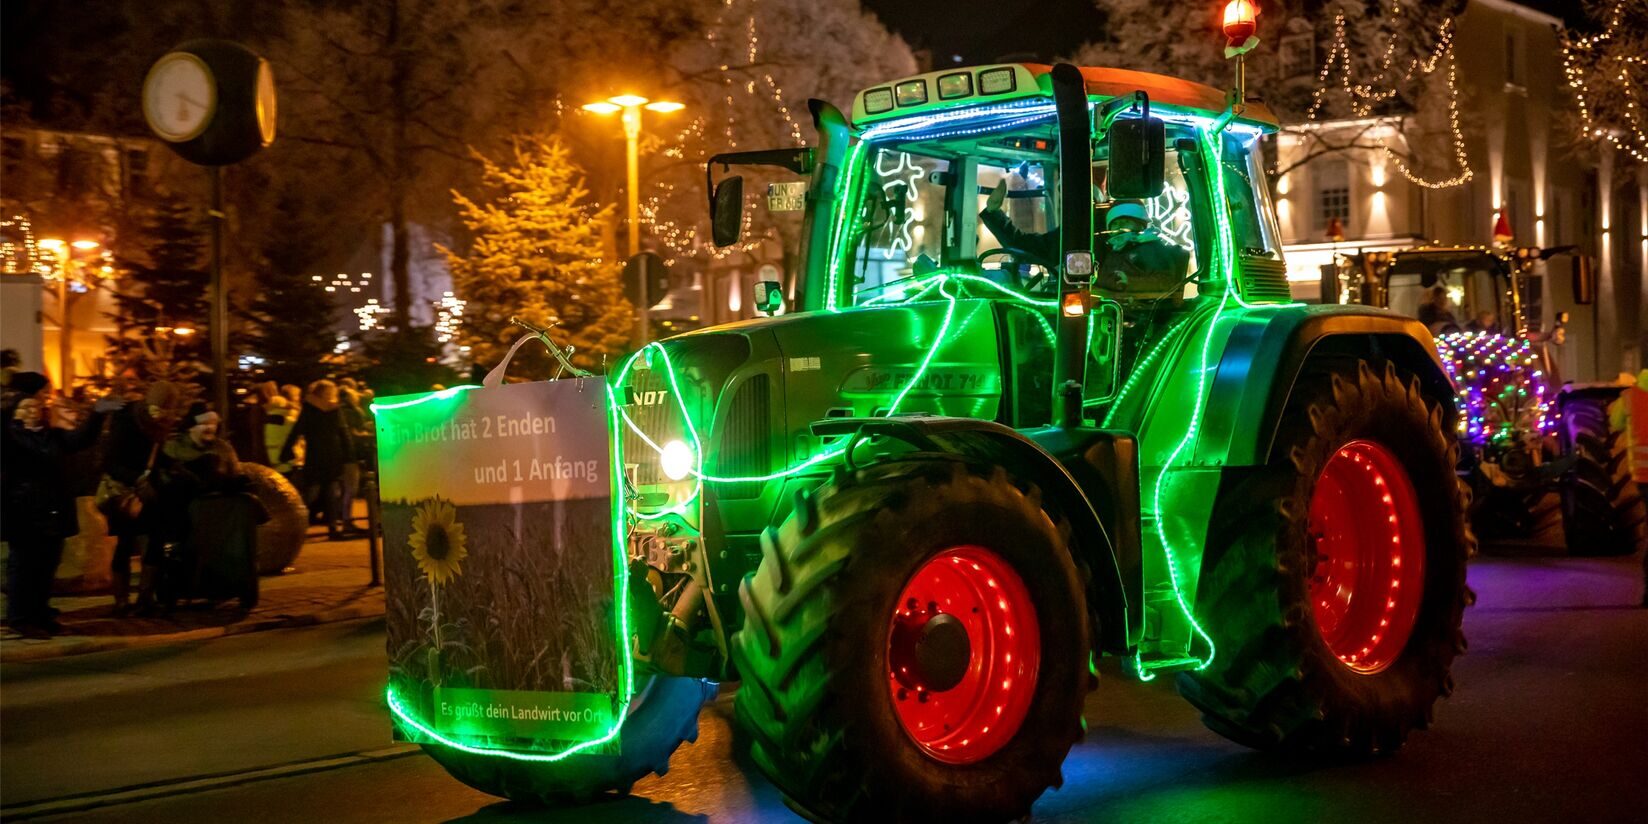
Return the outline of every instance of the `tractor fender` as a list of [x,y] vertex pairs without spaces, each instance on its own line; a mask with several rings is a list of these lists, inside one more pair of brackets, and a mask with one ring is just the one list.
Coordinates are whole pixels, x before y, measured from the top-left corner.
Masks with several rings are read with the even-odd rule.
[[[1001,465],[1019,478],[1036,482],[1044,499],[1054,502],[1071,524],[1073,550],[1092,577],[1086,582],[1089,606],[1098,619],[1097,647],[1107,653],[1123,654],[1137,644],[1142,631],[1142,580],[1138,534],[1137,450],[1131,434],[1091,429],[1068,430],[1055,427],[1021,432],[994,421],[955,417],[916,415],[868,418],[829,418],[811,425],[816,436],[842,435],[891,437],[926,451],[946,452]],[[1087,490],[1110,490],[1105,501],[1095,502]]]
[[1382,357],[1418,375],[1425,391],[1444,406],[1445,426],[1451,431],[1455,419],[1454,390],[1428,329],[1416,320],[1362,305],[1285,306],[1271,311],[1246,313],[1231,330],[1207,400],[1208,414],[1195,451],[1203,464],[1236,467],[1265,465],[1271,460],[1275,434],[1297,379],[1308,360],[1330,358]]

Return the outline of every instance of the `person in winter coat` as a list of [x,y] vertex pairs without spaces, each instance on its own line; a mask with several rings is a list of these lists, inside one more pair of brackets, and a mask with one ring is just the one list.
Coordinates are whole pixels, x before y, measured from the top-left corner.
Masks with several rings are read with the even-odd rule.
[[97,401],[91,412],[73,431],[50,426],[50,382],[43,374],[19,371],[12,376],[0,408],[4,436],[0,446],[0,504],[5,514],[0,520],[0,536],[10,545],[7,563],[8,625],[26,637],[43,638],[61,630],[49,605],[53,581],[66,539],[79,533],[73,486],[66,471],[69,455],[95,445],[106,415],[125,404],[116,396]]
[[256,457],[281,471],[289,471],[289,467],[284,467],[280,458],[282,447],[296,420],[298,409],[289,402],[272,380],[258,387],[262,413],[262,442],[266,452]]
[[290,460],[299,441],[304,445],[303,484],[304,498],[311,511],[320,513],[327,526],[330,540],[341,540],[346,537],[341,527],[341,481],[345,465],[355,459],[351,434],[340,405],[337,385],[328,380],[318,380],[311,384],[292,430],[287,437],[280,456],[282,462]]
[[[181,416],[184,397],[178,385],[158,380],[146,389],[143,402],[130,404],[112,417],[103,459],[103,477],[98,490],[99,504],[117,541],[111,564],[114,613],[119,616],[127,610],[133,556],[142,559],[137,608],[145,613],[153,609],[155,577],[162,551],[162,540],[150,538],[158,532],[159,516],[154,507],[155,491],[151,480],[163,472],[167,460],[161,449]],[[141,504],[135,515],[122,504],[135,492]]]

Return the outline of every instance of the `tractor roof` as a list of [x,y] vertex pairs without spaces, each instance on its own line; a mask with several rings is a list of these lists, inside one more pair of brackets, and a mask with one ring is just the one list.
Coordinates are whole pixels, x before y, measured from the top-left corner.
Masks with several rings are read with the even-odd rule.
[[[1015,63],[933,71],[865,89],[855,96],[851,117],[855,126],[972,105],[1051,96],[1051,66],[1045,64]],[[1226,94],[1211,86],[1164,75],[1118,68],[1082,67],[1089,98],[1109,99],[1144,90],[1153,106],[1214,119],[1226,111]],[[1276,116],[1264,103],[1250,102],[1239,120],[1269,133],[1279,127]]]

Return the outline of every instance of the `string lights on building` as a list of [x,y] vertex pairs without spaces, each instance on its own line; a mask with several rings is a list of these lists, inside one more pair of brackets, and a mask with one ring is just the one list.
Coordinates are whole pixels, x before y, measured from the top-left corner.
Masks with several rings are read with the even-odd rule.
[[385,328],[383,318],[391,313],[391,308],[380,304],[376,298],[369,298],[364,305],[352,310],[359,320],[359,331],[368,331]]
[[[1475,175],[1468,160],[1461,122],[1452,18],[1445,20],[1439,28],[1436,46],[1427,57],[1416,57],[1399,73],[1394,66],[1397,38],[1389,37],[1376,74],[1365,82],[1353,82],[1353,53],[1347,33],[1347,22],[1343,11],[1335,17],[1334,34],[1328,56],[1321,67],[1308,118],[1315,122],[1331,88],[1337,85],[1347,99],[1352,115],[1361,118],[1374,117],[1374,109],[1398,97],[1398,84],[1434,74],[1445,62],[1446,70],[1449,127],[1457,172],[1450,177],[1438,179],[1424,178],[1395,150],[1389,146],[1382,133],[1375,138],[1376,145],[1401,174],[1414,184],[1433,189],[1451,188],[1469,181]],[[1393,31],[1400,23],[1403,8],[1399,0],[1392,0],[1387,17],[1378,25],[1381,31]],[[1338,66],[1337,84],[1329,79]]]
[[[442,298],[433,302],[435,318],[435,332],[438,343],[449,343],[454,341],[463,324],[463,316],[467,302],[463,299],[456,297],[452,291],[445,291]],[[459,347],[466,350],[469,347]]]
[[369,272],[362,272],[357,278],[344,273],[339,273],[329,278],[319,275],[313,275],[311,279],[313,283],[322,285],[325,291],[329,293],[335,293],[344,292],[357,294],[362,292],[364,288],[370,285],[373,275]]
[[[1596,141],[1606,141],[1616,148],[1629,154],[1638,162],[1648,162],[1648,135],[1645,131],[1632,73],[1648,65],[1648,59],[1640,55],[1612,53],[1608,49],[1621,27],[1627,4],[1620,0],[1612,6],[1602,33],[1574,38],[1564,37],[1563,56],[1565,77],[1574,94],[1577,107],[1586,135]],[[1625,130],[1600,123],[1597,114],[1600,86],[1605,83],[1614,83],[1625,101],[1623,116]],[[1621,133],[1629,130],[1629,138]]]
[[9,218],[0,219],[0,272],[7,274],[35,274],[48,279],[54,272],[55,268],[52,256],[41,254],[34,235],[31,221],[23,215],[15,215]]

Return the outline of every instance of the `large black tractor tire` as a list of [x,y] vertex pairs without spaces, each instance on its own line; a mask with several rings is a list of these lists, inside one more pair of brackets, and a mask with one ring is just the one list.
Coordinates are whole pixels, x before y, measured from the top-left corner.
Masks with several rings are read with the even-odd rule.
[[[1396,750],[1411,730],[1428,727],[1436,700],[1452,693],[1451,663],[1466,647],[1460,627],[1464,608],[1475,599],[1466,585],[1466,562],[1476,545],[1466,516],[1470,491],[1456,476],[1457,450],[1452,419],[1438,399],[1425,396],[1414,374],[1381,360],[1346,359],[1310,364],[1300,377],[1278,428],[1272,461],[1219,496],[1199,587],[1199,619],[1216,643],[1216,654],[1208,668],[1180,675],[1180,692],[1203,712],[1207,727],[1245,746],[1357,757]],[[1359,442],[1375,444],[1411,480],[1413,508],[1419,515],[1413,536],[1425,545],[1423,576],[1411,633],[1384,669],[1370,673],[1357,672],[1331,650],[1310,604],[1311,577],[1317,574],[1317,538],[1309,533],[1312,496],[1330,458]]]
[[1569,554],[1580,556],[1625,556],[1648,548],[1648,510],[1629,474],[1625,433],[1611,428],[1608,407],[1614,393],[1589,392],[1575,397],[1564,397],[1560,443],[1565,453],[1572,454],[1576,461],[1560,482],[1564,531]]
[[[901,459],[838,475],[813,493],[799,495],[793,515],[763,536],[763,561],[741,586],[744,626],[733,638],[732,654],[743,681],[734,706],[740,730],[749,741],[751,758],[800,814],[821,821],[1003,821],[1023,817],[1046,788],[1062,784],[1061,763],[1082,732],[1082,707],[1094,680],[1088,672],[1090,625],[1080,574],[1068,551],[1066,522],[1042,509],[1038,488],[1015,480],[999,467],[973,465],[944,455]],[[903,588],[926,562],[959,546],[984,547],[1020,577],[1039,628],[1039,666],[1023,723],[997,750],[967,764],[944,763],[928,754],[901,725],[889,681],[890,629]]]
[[523,761],[494,754],[480,755],[437,744],[423,744],[422,749],[459,781],[482,792],[520,802],[549,805],[583,803],[606,793],[627,794],[635,781],[654,773],[666,774],[671,755],[684,742],[697,741],[698,717],[702,705],[715,695],[716,685],[699,679],[653,675],[640,683],[619,734],[620,752],[616,755],[573,755],[558,761]]

